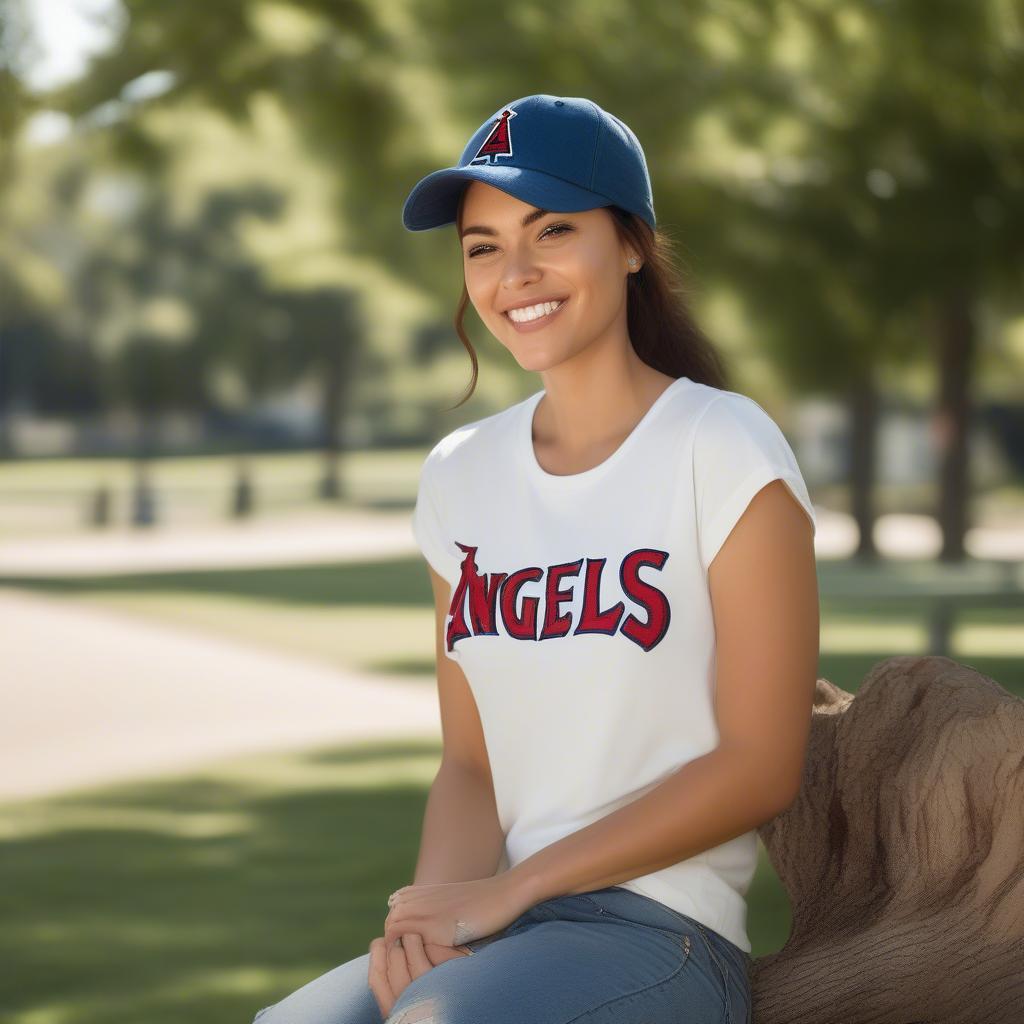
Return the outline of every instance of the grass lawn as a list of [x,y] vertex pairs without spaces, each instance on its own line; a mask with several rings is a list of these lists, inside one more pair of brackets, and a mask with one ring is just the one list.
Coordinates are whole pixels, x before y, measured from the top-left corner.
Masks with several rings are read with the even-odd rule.
[[[3,929],[0,938],[5,971],[4,1019],[16,1024],[219,1024],[250,1021],[256,1011],[334,966],[366,952],[371,938],[381,934],[388,892],[412,878],[427,791],[439,761],[440,747],[431,744],[393,743],[236,759],[166,781],[98,788],[75,795],[0,806]],[[756,956],[781,947],[789,930],[789,903],[762,851],[762,860],[750,895],[750,932]]]
[[436,746],[410,744],[306,752],[238,760],[165,782],[104,787],[76,795],[0,806],[3,920],[0,942],[5,968],[4,1019],[16,1024],[105,1024],[249,1021],[257,1010],[325,969],[365,952],[371,938],[379,933],[388,893],[409,878],[414,865],[424,801],[441,752]]

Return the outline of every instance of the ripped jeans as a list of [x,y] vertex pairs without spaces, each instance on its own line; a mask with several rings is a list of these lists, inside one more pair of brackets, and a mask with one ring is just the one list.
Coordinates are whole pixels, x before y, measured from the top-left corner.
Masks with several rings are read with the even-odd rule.
[[750,1024],[752,1003],[748,977],[750,955],[709,927],[652,899],[616,886],[585,893],[561,896],[536,904],[498,933],[466,943],[473,955],[449,959],[412,981],[401,993],[385,1023],[368,984],[369,952],[339,966],[255,1014],[255,1024],[585,1024]]

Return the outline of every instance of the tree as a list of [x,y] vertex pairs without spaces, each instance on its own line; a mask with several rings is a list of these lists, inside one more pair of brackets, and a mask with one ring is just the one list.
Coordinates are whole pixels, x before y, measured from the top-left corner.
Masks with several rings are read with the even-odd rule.
[[[851,409],[853,502],[865,557],[872,554],[875,419],[880,375],[938,363],[938,422],[944,425],[939,510],[946,559],[962,555],[968,492],[966,449],[978,309],[1020,284],[1022,207],[1021,27],[1013,5],[1002,0],[964,4],[954,0],[795,0],[766,6],[757,0],[689,0],[681,4],[569,1],[552,10],[533,0],[499,8],[460,2],[429,6],[312,0],[286,7],[242,0],[223,5],[129,0],[131,15],[119,47],[94,63],[84,82],[50,99],[76,115],[111,100],[143,72],[166,68],[175,82],[159,104],[201,100],[244,121],[257,94],[278,94],[300,127],[310,154],[339,170],[337,214],[350,248],[440,294],[457,295],[458,260],[449,233],[410,243],[399,221],[400,201],[418,177],[453,160],[483,111],[538,90],[590,97],[625,119],[643,140],[655,183],[659,223],[680,236],[706,287],[738,296],[761,348],[792,387],[834,394]],[[136,117],[112,128],[126,155],[147,154],[153,143]]]

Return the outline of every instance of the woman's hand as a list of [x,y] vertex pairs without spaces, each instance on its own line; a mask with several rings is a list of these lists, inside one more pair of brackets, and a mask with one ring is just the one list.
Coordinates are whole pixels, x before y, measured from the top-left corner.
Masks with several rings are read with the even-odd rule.
[[383,937],[372,939],[369,949],[370,956],[368,975],[368,983],[383,1018],[387,1018],[401,993],[410,982],[446,960],[469,955],[469,950],[462,946],[457,947],[445,946],[424,942],[418,933],[407,933],[401,942],[386,943]]
[[530,904],[507,871],[493,877],[465,882],[410,885],[397,890],[390,910],[385,920],[384,938],[389,947],[395,940],[413,932],[418,933],[425,942],[450,947],[495,933],[503,929],[529,908]]

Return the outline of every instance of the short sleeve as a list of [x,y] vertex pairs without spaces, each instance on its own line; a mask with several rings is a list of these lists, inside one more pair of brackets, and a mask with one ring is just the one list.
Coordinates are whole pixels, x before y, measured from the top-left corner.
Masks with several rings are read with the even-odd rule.
[[412,532],[419,548],[430,565],[443,577],[451,581],[458,575],[460,562],[454,542],[447,535],[443,516],[438,478],[439,466],[438,449],[434,448],[427,457],[421,469],[417,497],[412,519]]
[[714,399],[702,414],[696,428],[693,451],[694,490],[700,558],[705,572],[754,496],[773,479],[782,479],[811,520],[812,532],[816,532],[815,512],[795,456],[779,427],[756,401],[735,392],[727,392]]

